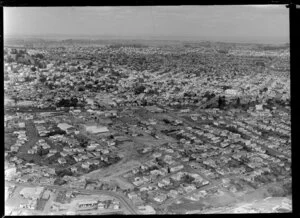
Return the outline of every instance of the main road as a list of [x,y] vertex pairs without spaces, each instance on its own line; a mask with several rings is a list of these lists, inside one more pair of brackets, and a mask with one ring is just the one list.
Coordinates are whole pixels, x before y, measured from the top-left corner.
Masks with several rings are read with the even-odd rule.
[[108,191],[92,190],[73,188],[68,188],[55,185],[47,185],[36,183],[20,183],[12,181],[6,181],[5,180],[6,184],[11,184],[19,186],[35,187],[39,186],[44,187],[51,189],[53,189],[65,191],[74,191],[89,194],[96,194],[100,195],[100,194],[112,196],[119,200],[126,208],[131,214],[139,214],[137,211],[137,210],[130,200],[128,199],[123,195],[119,193]]

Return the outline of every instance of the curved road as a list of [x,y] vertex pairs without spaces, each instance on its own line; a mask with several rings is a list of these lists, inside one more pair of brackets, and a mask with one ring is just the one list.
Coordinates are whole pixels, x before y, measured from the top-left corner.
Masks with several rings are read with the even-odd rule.
[[51,189],[54,189],[66,191],[73,191],[85,193],[90,194],[102,194],[112,196],[119,200],[127,209],[132,214],[139,214],[137,211],[137,210],[133,204],[131,203],[129,199],[128,199],[124,196],[118,193],[109,191],[91,190],[83,189],[67,188],[59,186],[53,185],[47,185],[36,183],[21,183],[10,181],[4,181],[8,184],[14,184],[12,185],[26,186],[35,187],[39,186],[44,187]]

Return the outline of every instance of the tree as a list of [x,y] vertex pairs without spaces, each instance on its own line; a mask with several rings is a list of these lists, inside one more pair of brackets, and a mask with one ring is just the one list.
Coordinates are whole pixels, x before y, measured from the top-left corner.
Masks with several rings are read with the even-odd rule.
[[171,123],[168,119],[164,118],[163,117],[163,121],[167,124],[170,124]]
[[135,96],[136,95],[143,93],[146,88],[142,85],[138,86],[134,89]]
[[38,68],[46,68],[46,63],[42,62],[38,61],[40,62],[36,62],[38,63],[36,64]]
[[219,96],[218,101],[218,106],[220,109],[222,105],[222,101],[221,96]]
[[70,106],[76,107],[78,103],[78,99],[74,97],[72,97],[70,101]]
[[46,82],[47,78],[46,76],[40,76],[39,81],[42,83]]
[[88,140],[84,138],[78,138],[79,143],[81,147],[86,148],[88,144]]
[[38,149],[37,152],[38,155],[41,156],[42,156],[42,149]]
[[12,98],[14,102],[15,105],[17,105],[17,104],[19,100],[20,99],[16,96],[13,96]]
[[56,175],[60,177],[64,177],[65,175],[72,176],[73,175],[71,171],[69,170],[71,169],[59,169],[55,171]]
[[78,91],[85,91],[85,88],[83,86],[79,86],[78,89]]
[[224,91],[228,89],[231,89],[233,87],[231,86],[226,86],[228,85],[222,87]]
[[221,110],[222,109],[225,107],[225,96],[221,96],[223,97],[219,96],[218,102],[218,106]]
[[139,190],[139,188],[138,187],[134,187],[133,190],[134,192],[138,192]]
[[257,66],[265,67],[265,63],[262,61],[257,61],[256,63],[256,67]]
[[54,185],[62,185],[68,182],[59,178],[58,178],[54,181]]
[[93,87],[93,85],[89,83],[88,84],[87,83],[85,87],[88,89],[92,89]]
[[26,82],[30,82],[34,80],[35,79],[29,76],[25,76],[27,77],[24,77],[24,81]]
[[223,105],[224,107],[226,104],[226,97],[224,96],[222,97]]
[[13,60],[12,56],[8,55],[6,58],[6,62],[9,63],[14,62],[14,58]]
[[47,137],[55,135],[62,135],[66,134],[66,131],[62,130],[58,128],[54,129],[56,130],[50,132],[46,134],[46,138]]
[[240,98],[238,96],[237,100],[237,104],[239,107],[240,103]]
[[186,174],[182,177],[182,181],[189,184],[193,182],[195,179],[191,176],[187,174]]

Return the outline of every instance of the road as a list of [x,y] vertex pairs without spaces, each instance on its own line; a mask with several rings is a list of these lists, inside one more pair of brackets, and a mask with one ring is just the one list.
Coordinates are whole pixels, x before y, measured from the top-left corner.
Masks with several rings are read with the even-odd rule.
[[25,186],[34,187],[41,186],[50,189],[54,189],[64,191],[72,191],[79,192],[87,194],[96,194],[100,195],[100,194],[112,196],[119,200],[121,204],[123,204],[130,213],[131,211],[131,214],[139,214],[137,211],[137,210],[133,204],[131,203],[129,199],[128,199],[123,195],[119,193],[108,191],[93,190],[69,188],[53,185],[47,185],[35,183],[21,183],[10,181],[5,181],[6,184],[11,184],[21,186]]

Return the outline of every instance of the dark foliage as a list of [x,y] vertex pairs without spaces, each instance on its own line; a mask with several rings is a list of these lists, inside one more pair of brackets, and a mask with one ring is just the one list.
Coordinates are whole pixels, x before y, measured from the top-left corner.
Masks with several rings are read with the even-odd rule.
[[65,175],[70,176],[74,175],[73,174],[70,170],[71,169],[60,169],[55,171],[56,175],[60,177],[64,177]]
[[77,107],[78,101],[78,99],[73,97],[70,99],[62,99],[55,105],[58,107]]
[[138,86],[134,89],[134,93],[137,95],[143,93],[146,88],[142,85],[139,86]]

